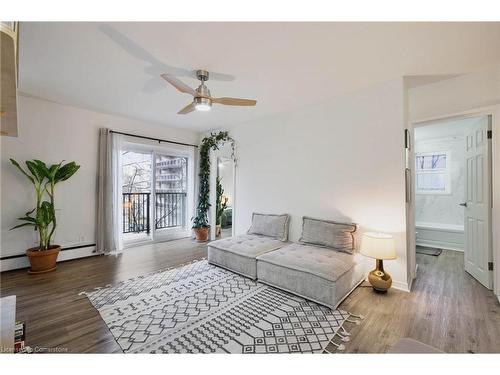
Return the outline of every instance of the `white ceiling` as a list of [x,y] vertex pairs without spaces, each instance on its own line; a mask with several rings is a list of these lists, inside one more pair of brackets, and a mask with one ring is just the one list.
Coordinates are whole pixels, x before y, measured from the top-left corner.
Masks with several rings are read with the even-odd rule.
[[423,126],[415,127],[414,134],[415,141],[424,141],[434,139],[454,137],[463,137],[467,129],[468,129],[479,121],[480,121],[481,117],[469,117],[471,118],[454,119],[446,120],[433,123]]
[[[222,23],[22,23],[20,29],[20,91],[57,102],[177,127],[200,130],[235,126],[250,120],[314,103],[379,82],[409,75],[436,75],[446,77],[500,62],[500,23]],[[185,76],[187,72],[200,68],[234,76],[234,80],[208,81],[213,96],[229,96],[258,99],[256,108],[216,106],[211,112],[177,116],[177,111],[190,102],[189,95],[179,93],[158,76],[164,72],[176,74],[194,88],[197,80]]]

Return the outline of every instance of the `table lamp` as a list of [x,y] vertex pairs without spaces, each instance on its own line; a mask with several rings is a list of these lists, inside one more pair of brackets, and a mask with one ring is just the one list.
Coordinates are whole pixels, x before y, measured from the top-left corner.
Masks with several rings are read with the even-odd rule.
[[396,250],[393,236],[388,234],[367,232],[363,234],[360,252],[364,255],[376,259],[376,268],[369,273],[368,280],[375,290],[381,292],[385,292],[392,286],[392,278],[388,273],[384,271],[383,264],[384,259],[396,259]]

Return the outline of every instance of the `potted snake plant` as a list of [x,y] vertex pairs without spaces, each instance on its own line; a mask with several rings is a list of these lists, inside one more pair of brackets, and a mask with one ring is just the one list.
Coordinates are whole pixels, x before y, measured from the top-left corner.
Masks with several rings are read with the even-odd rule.
[[43,162],[39,160],[30,160],[26,161],[26,170],[22,168],[18,162],[10,158],[11,163],[27,178],[34,187],[36,199],[36,206],[22,217],[18,218],[21,222],[10,230],[27,226],[33,227],[39,234],[39,243],[37,247],[30,248],[26,252],[30,262],[31,267],[29,273],[35,274],[49,272],[55,270],[58,255],[61,249],[60,245],[52,244],[52,239],[56,230],[57,222],[55,212],[55,201],[54,197],[56,184],[68,179],[76,173],[80,167],[74,162],[54,164],[48,166]]

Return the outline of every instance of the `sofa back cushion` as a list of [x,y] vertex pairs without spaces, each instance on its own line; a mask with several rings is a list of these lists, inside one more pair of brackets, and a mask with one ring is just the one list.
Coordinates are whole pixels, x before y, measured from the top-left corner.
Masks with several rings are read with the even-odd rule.
[[247,233],[252,234],[262,235],[270,237],[277,239],[281,241],[287,241],[288,237],[289,226],[290,216],[287,214],[277,215],[273,214],[269,214],[253,213],[252,218],[252,223],[250,228]]
[[304,216],[303,219],[302,235],[298,242],[305,244],[309,244],[318,246],[331,248],[340,251],[350,253],[354,252],[354,236],[353,234],[356,230],[356,224],[341,223],[333,221],[310,218]]

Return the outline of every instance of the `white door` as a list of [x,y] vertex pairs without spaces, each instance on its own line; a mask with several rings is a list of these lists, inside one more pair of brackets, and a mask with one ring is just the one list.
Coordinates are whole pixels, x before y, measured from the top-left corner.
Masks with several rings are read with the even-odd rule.
[[487,288],[492,289],[492,272],[488,270],[488,263],[492,258],[491,204],[491,141],[488,137],[488,132],[491,128],[490,117],[479,118],[477,123],[467,131],[465,139],[466,152],[465,157],[465,201],[464,205],[465,233],[465,270]]

